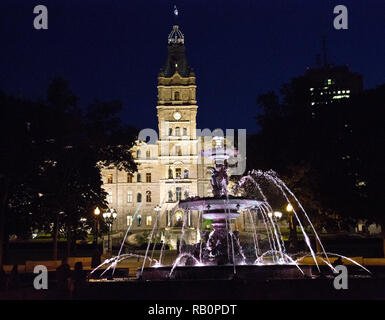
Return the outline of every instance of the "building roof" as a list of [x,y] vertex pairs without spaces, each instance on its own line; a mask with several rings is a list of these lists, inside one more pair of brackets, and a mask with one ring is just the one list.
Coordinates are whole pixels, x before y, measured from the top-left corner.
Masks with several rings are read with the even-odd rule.
[[193,72],[187,62],[185,51],[184,36],[180,29],[178,25],[174,25],[173,28],[168,37],[168,53],[165,65],[161,70],[159,76],[162,77],[171,78],[177,71],[181,77],[189,77],[194,76]]

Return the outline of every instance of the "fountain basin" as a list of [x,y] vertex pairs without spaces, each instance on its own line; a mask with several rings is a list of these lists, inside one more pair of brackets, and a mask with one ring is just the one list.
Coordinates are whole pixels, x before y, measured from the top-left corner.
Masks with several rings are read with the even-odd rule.
[[[312,266],[301,266],[302,273],[296,265],[281,265],[277,264],[263,265],[237,265],[235,275],[233,265],[228,265],[219,266],[215,265],[193,266],[179,266],[175,268],[170,277],[170,274],[172,267],[168,266],[153,268],[154,267],[144,268],[140,279],[147,281],[166,280],[230,280],[235,278],[240,279],[251,279],[261,281],[276,279],[302,279],[312,277]],[[140,274],[140,270],[137,270],[138,274]]]
[[195,199],[191,199],[181,200],[179,203],[179,207],[187,210],[210,211],[220,211],[226,209],[226,211],[232,212],[236,212],[240,210],[251,209],[259,206],[264,202],[257,200],[251,199],[247,199],[240,197],[231,197],[230,195],[228,200],[226,197],[217,198],[209,197]]

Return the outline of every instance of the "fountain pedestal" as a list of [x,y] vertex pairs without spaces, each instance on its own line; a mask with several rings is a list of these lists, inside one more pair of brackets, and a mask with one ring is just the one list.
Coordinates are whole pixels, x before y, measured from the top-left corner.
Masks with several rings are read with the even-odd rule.
[[188,210],[192,210],[201,211],[204,219],[212,221],[213,231],[207,235],[206,244],[203,250],[202,259],[204,263],[219,265],[230,263],[238,263],[243,262],[244,258],[242,252],[238,239],[232,229],[232,222],[241,215],[238,211],[258,206],[262,203],[257,200],[247,199],[229,196],[227,197],[215,198],[209,197],[189,200],[189,199],[180,201],[179,207]]

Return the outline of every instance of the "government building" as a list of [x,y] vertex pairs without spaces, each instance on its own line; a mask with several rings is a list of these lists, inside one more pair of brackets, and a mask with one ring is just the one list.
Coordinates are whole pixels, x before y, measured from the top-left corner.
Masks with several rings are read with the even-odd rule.
[[176,246],[177,240],[181,233],[184,218],[185,232],[184,238],[192,242],[199,241],[200,234],[197,228],[198,212],[185,212],[177,207],[178,201],[193,196],[203,197],[212,195],[210,181],[210,172],[208,168],[214,165],[211,159],[201,157],[202,148],[210,148],[211,140],[197,134],[197,126],[196,119],[198,108],[196,97],[196,78],[194,73],[187,62],[185,51],[184,36],[178,26],[174,25],[172,30],[168,37],[168,51],[165,65],[161,70],[158,76],[158,99],[156,108],[158,120],[158,140],[153,144],[138,140],[132,150],[135,161],[138,167],[138,171],[132,174],[112,168],[102,168],[103,187],[108,194],[109,207],[114,209],[117,213],[117,218],[113,225],[115,236],[121,239],[129,226],[132,234],[128,241],[133,240],[136,234],[151,230],[156,222],[157,211],[159,215],[158,224],[162,239],[172,247]]

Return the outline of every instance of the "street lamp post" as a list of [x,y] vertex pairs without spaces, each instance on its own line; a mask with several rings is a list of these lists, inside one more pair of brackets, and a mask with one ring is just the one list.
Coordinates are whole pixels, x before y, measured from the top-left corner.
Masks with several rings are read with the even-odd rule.
[[289,243],[290,241],[289,247],[291,250],[291,251],[295,252],[297,249],[297,238],[296,227],[295,222],[293,216],[293,211],[294,211],[293,207],[290,203],[286,205],[286,210],[288,214],[289,222],[289,231],[290,229],[289,238]]
[[99,229],[98,222],[98,217],[100,214],[100,210],[97,206],[94,211],[95,220],[94,229],[94,254],[92,260],[92,267],[96,268],[99,264],[100,266],[100,254],[98,248],[98,227]]
[[112,208],[110,210],[104,213],[103,212],[103,217],[108,227],[108,251],[111,255],[112,252],[111,247],[111,237],[112,225],[117,216],[117,212]]

